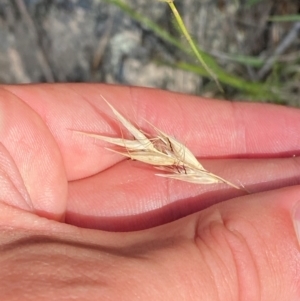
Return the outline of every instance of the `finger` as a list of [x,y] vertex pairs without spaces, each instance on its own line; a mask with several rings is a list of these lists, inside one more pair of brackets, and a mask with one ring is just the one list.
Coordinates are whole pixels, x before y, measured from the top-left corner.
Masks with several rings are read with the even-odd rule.
[[276,189],[282,187],[300,184],[299,156],[295,158],[261,159],[248,159],[236,160],[232,159],[214,160],[203,160],[203,165],[209,170],[223,177],[241,187],[240,191],[224,184],[200,185],[187,183],[155,176],[155,171],[151,168],[146,168],[141,164],[130,161],[125,161],[108,170],[91,177],[70,183],[68,204],[66,212],[66,221],[77,226],[114,231],[128,231],[144,229],[170,222],[208,207],[214,204],[239,196],[247,194],[241,185],[251,194],[261,191]]
[[299,198],[300,186],[281,189],[236,199],[228,202],[221,203],[214,207],[209,208],[206,212],[199,213],[195,241],[202,257],[207,259],[208,265],[207,270],[217,272],[217,283],[222,287],[226,286],[226,279],[231,279],[231,289],[236,288],[236,300],[297,300],[300,296],[300,250],[292,220],[296,204],[300,205]]
[[68,84],[65,85],[9,86],[5,88],[17,95],[29,105],[45,120],[61,149],[69,179],[77,179],[92,175],[105,169],[119,161],[120,157],[110,153],[103,149],[103,143],[88,137],[73,134],[72,130],[78,130],[110,136],[121,136],[120,127],[110,109],[101,97],[102,95],[125,116],[144,130],[148,132],[154,131],[144,119],[181,141],[199,157],[277,157],[299,155],[300,138],[297,130],[300,125],[300,111],[295,109],[272,105],[247,103],[235,103],[207,99],[151,89],[135,88],[89,84]]
[[66,206],[67,184],[61,156],[57,145],[50,132],[38,114],[15,96],[1,89],[0,92],[0,112],[1,116],[0,133],[1,145],[0,149],[1,165],[0,197],[1,201],[23,209],[33,211],[42,216],[55,219],[62,219]]
[[[300,186],[244,197],[224,202],[178,221],[157,228],[129,233],[110,233],[73,227],[44,219],[37,219],[32,215],[2,207],[0,211],[6,224],[8,215],[10,228],[0,235],[1,285],[1,294],[6,301],[13,297],[20,300],[29,295],[34,299],[52,299],[73,297],[82,300],[135,300],[137,295],[141,300],[220,300],[220,295],[222,300],[300,300],[300,250],[293,227],[292,216],[300,217],[295,212],[296,205],[299,201]],[[21,225],[24,230],[14,231]],[[3,227],[3,218],[0,223]]]

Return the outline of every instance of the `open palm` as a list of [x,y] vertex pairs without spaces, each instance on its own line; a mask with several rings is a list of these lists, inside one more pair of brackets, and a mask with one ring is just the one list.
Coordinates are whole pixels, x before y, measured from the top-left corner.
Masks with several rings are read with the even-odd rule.
[[[300,262],[292,222],[286,218],[299,197],[300,172],[299,166],[300,136],[297,131],[300,127],[300,110],[263,104],[237,103],[205,99],[155,90],[90,84],[68,84],[63,85],[5,86],[0,89],[1,134],[1,174],[2,226],[21,229],[20,238],[27,238],[30,245],[38,233],[39,241],[46,245],[57,244],[72,249],[71,254],[79,248],[90,255],[91,261],[80,267],[78,273],[92,273],[94,281],[110,281],[110,276],[100,276],[93,270],[119,258],[120,270],[126,271],[133,270],[129,277],[136,288],[139,278],[151,286],[159,282],[155,275],[160,274],[165,281],[161,293],[170,283],[169,297],[161,300],[175,300],[176,295],[181,300],[177,290],[172,291],[172,286],[181,284],[179,279],[186,279],[187,284],[181,283],[185,300],[195,300],[196,296],[203,297],[201,289],[210,283],[203,282],[201,267],[206,266],[206,274],[220,268],[214,258],[205,258],[204,246],[219,249],[229,263],[235,265],[232,255],[245,261],[252,281],[247,282],[242,266],[236,267],[235,277],[247,287],[257,286],[252,294],[274,300],[267,291],[262,293],[253,279],[262,281],[260,277],[271,277],[272,263],[266,264],[270,257],[253,262],[253,257],[265,251],[259,243],[266,240],[273,244],[279,240],[285,240],[272,256],[278,270],[282,269],[280,261],[288,247],[290,252],[284,263],[286,274],[279,284],[286,285],[293,279],[295,287],[288,296],[299,296],[299,270],[288,270],[291,263],[299,267]],[[224,184],[198,185],[157,177],[153,168],[126,159],[105,149],[106,143],[74,132],[82,131],[115,137],[121,134],[120,126],[100,95],[108,99],[120,112],[144,131],[149,132],[153,131],[146,120],[182,142],[197,156],[205,168],[238,185],[244,186],[250,193],[232,188]],[[146,263],[134,262],[133,258],[137,257],[154,258],[166,265],[149,268]],[[226,232],[233,229],[245,237],[249,236],[252,246],[248,247]],[[43,254],[46,262],[53,254],[34,249],[27,254]],[[254,232],[259,230],[263,224],[267,232],[255,239]],[[95,230],[116,231],[148,230],[123,234]],[[262,270],[258,277],[254,269],[260,262]],[[77,260],[77,255],[68,257],[71,265]],[[99,252],[108,256],[107,262],[99,257]],[[121,300],[133,300],[127,289],[126,297]],[[213,290],[208,289],[207,296],[214,298]],[[122,277],[114,269],[115,277],[121,281]],[[12,263],[6,261],[7,269],[11,269]],[[276,232],[274,221],[282,231]],[[244,296],[252,296],[248,289]],[[170,280],[168,274],[177,275]],[[238,255],[238,249],[242,250],[243,255]],[[178,264],[178,258],[184,258],[182,262]],[[207,267],[207,259],[213,266]],[[156,296],[150,294],[150,301]]]

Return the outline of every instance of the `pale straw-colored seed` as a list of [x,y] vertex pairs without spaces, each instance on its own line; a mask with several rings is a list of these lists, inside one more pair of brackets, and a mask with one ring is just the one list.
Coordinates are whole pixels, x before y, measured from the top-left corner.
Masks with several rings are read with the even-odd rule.
[[156,175],[158,176],[199,184],[225,183],[237,189],[241,188],[224,179],[206,170],[189,149],[174,138],[163,132],[150,123],[148,122],[155,131],[156,135],[151,136],[138,129],[133,125],[123,116],[102,96],[104,100],[111,109],[118,120],[131,134],[135,138],[131,140],[122,138],[116,138],[95,134],[78,131],[73,131],[81,134],[98,139],[118,146],[122,149],[118,150],[107,148],[109,150],[138,161],[155,166],[158,169],[165,171],[166,173]]

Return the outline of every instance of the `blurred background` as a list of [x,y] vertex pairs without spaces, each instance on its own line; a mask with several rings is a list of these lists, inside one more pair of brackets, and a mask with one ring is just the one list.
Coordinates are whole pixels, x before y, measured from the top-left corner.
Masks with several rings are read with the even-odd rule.
[[167,3],[154,0],[0,0],[0,83],[75,82],[101,82],[152,87],[205,96],[250,101],[271,102],[300,107],[300,0],[175,0],[175,4],[192,37],[203,52],[203,57],[213,72],[218,76],[224,90],[222,94],[216,84],[207,74],[190,50],[187,42],[177,26],[171,10]]

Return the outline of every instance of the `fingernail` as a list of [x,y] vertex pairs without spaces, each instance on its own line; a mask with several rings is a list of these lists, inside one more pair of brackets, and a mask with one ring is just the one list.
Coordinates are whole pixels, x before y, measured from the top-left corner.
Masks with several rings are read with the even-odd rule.
[[298,202],[295,206],[293,212],[293,222],[294,226],[298,241],[298,242],[300,246],[300,202]]

